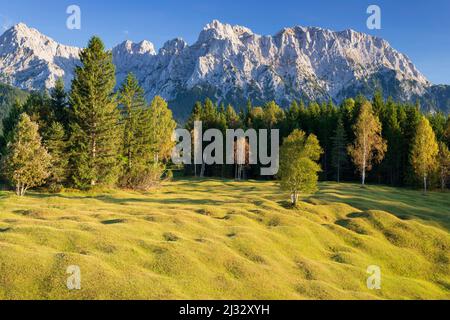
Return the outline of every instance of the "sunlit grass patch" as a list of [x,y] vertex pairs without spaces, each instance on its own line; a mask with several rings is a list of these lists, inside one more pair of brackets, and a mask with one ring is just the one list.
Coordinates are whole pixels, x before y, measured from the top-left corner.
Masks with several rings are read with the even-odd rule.
[[[263,299],[419,299],[450,298],[450,198],[448,193],[431,193],[424,198],[419,191],[372,186],[363,189],[353,184],[322,183],[318,194],[305,196],[295,209],[287,206],[288,195],[281,193],[275,182],[188,179],[165,183],[161,188],[145,193],[110,190],[97,190],[93,192],[68,191],[60,194],[32,193],[21,199],[8,192],[0,192],[0,299],[7,299]],[[379,265],[382,271],[382,290],[369,290],[366,285],[367,269],[371,265]],[[82,275],[81,290],[69,291],[66,286],[68,265],[79,265]]]

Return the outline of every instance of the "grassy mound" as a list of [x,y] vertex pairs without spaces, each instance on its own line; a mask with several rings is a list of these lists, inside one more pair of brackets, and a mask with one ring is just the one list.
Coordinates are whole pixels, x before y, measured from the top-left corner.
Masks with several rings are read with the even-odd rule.
[[[159,190],[149,193],[113,191],[101,194],[74,192],[54,195],[33,193],[22,199],[6,192],[0,194],[0,299],[308,299],[450,299],[450,198],[448,193],[431,193],[424,197],[417,191],[371,186],[363,189],[356,185],[324,183],[316,195],[304,198],[297,209],[288,209],[285,196],[273,182],[250,182],[182,180],[168,183]],[[370,264],[380,266],[382,273],[382,289],[373,291],[366,288],[367,268]],[[71,265],[79,265],[81,270],[81,290],[68,290],[66,268]]]

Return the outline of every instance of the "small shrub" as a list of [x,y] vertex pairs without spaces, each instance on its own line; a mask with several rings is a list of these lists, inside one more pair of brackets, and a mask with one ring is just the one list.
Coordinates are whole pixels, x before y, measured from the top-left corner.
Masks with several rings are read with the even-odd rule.
[[159,186],[161,182],[161,178],[163,174],[165,169],[163,165],[153,164],[148,167],[144,170],[138,170],[126,174],[121,177],[119,183],[119,187],[129,188],[135,190],[146,191],[152,188]]
[[170,232],[167,232],[163,234],[164,239],[169,242],[175,242],[179,240],[179,237],[176,235]]
[[281,223],[281,221],[279,217],[272,217],[268,222],[267,226],[268,225],[270,227],[276,227],[280,225]]

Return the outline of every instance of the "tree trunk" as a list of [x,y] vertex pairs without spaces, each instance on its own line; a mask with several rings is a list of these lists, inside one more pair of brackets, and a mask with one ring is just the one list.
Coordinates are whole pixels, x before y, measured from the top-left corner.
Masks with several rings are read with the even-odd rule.
[[424,185],[424,194],[428,193],[427,192],[427,177],[425,173],[424,175],[424,179],[423,177]]
[[202,163],[201,168],[200,177],[203,178],[204,177],[205,169],[205,163]]
[[[93,133],[92,134],[92,162],[95,163],[95,161],[97,154],[97,145],[96,136],[95,132]],[[96,178],[92,178],[91,181],[91,186],[95,186],[96,184]],[[94,129],[96,127],[95,123],[94,125]],[[92,167],[91,169],[93,169]]]
[[366,171],[365,166],[365,164],[362,171],[362,185],[365,186]]
[[128,150],[128,166],[129,172],[131,172],[132,166],[132,153],[130,147]]
[[363,156],[362,173],[362,183],[363,187],[365,185],[366,171],[366,159],[367,151],[366,153],[367,147],[367,143],[366,138],[367,140],[366,134],[364,129],[363,149]]
[[297,192],[295,190],[291,195],[291,202],[293,206],[296,206],[298,202],[298,198],[299,196]]
[[340,183],[340,162],[338,159],[337,170],[337,183]]

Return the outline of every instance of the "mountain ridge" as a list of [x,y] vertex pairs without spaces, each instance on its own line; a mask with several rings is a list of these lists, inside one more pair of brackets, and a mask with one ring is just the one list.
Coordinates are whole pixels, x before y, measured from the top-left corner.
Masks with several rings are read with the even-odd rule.
[[[157,51],[152,43],[146,40],[136,43],[127,40],[111,49],[119,85],[128,72],[134,72],[149,99],[158,94],[169,101],[178,117],[185,117],[196,99],[211,98],[219,102],[241,104],[249,99],[257,103],[273,100],[286,107],[292,100],[333,100],[337,102],[360,93],[371,96],[377,88],[399,101],[414,101],[419,99],[427,104],[423,106],[427,111],[450,110],[449,90],[435,86],[419,71],[408,57],[391,47],[386,40],[349,29],[342,31],[336,31],[315,27],[296,26],[283,29],[273,35],[260,35],[245,27],[221,23],[215,19],[203,28],[196,42],[190,45],[180,38],[169,40]],[[0,36],[0,81],[28,90],[50,89],[58,77],[63,77],[68,87],[73,76],[73,69],[79,62],[78,58],[81,49],[60,44],[36,30],[21,23],[8,30]]]

